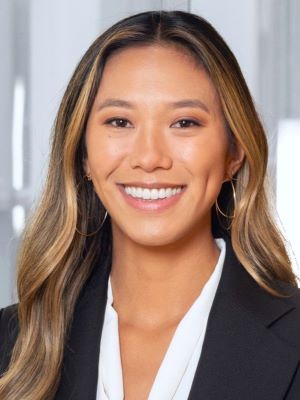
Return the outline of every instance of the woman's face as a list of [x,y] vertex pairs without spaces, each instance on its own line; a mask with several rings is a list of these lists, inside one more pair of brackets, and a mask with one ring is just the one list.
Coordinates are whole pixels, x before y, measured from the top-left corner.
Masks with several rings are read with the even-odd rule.
[[143,47],[126,49],[112,55],[105,65],[99,89],[88,120],[86,132],[87,159],[85,165],[86,173],[91,175],[95,190],[111,217],[113,234],[144,245],[154,246],[171,244],[183,239],[193,232],[211,235],[210,219],[211,209],[221,188],[222,183],[239,168],[243,154],[240,149],[234,156],[229,153],[229,143],[217,95],[213,85],[206,72],[188,55],[175,48],[152,45]]

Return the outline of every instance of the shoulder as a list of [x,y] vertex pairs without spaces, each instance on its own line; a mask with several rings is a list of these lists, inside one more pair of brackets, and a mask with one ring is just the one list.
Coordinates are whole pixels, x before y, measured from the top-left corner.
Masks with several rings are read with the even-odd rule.
[[4,308],[0,309],[0,336],[1,338],[2,334],[8,334],[6,333],[12,334],[18,324],[18,305],[17,303]]
[[19,329],[18,322],[18,304],[14,304],[4,308],[0,309],[0,374],[2,374],[6,369],[8,365],[11,354],[11,352],[17,337]]
[[[290,287],[289,292],[291,296],[286,298],[290,305],[290,310],[285,314],[284,318],[282,318],[274,324],[273,331],[274,333],[290,345],[299,356],[300,358],[300,334],[299,336],[300,328],[300,288]],[[287,394],[287,398],[292,400],[300,398],[299,396],[300,392],[300,363],[299,363],[288,392]]]
[[287,305],[286,310],[281,317],[274,321],[271,327],[272,331],[286,341],[291,345],[296,348],[300,350],[300,338],[299,334],[300,330],[300,288],[298,287],[292,286],[286,283],[282,283],[280,286],[283,291],[287,296],[281,298],[277,298],[277,304]]
[[[294,315],[296,317],[297,315],[297,321],[299,325],[299,329],[300,327],[300,288],[298,287],[292,287],[289,292],[289,297],[287,297],[288,300],[293,308],[293,310],[291,310],[293,316]],[[294,314],[293,313],[294,310]]]

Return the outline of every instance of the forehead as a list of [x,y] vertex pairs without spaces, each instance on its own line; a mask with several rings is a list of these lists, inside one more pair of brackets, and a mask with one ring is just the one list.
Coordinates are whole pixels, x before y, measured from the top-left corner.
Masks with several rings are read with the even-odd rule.
[[161,45],[156,44],[135,47],[131,47],[119,50],[111,55],[107,60],[105,64],[99,88],[99,96],[103,97],[109,95],[126,95],[139,93],[144,99],[155,95],[158,101],[160,96],[178,97],[197,96],[207,100],[210,104],[217,102],[216,90],[209,76],[204,68],[198,60],[186,50],[176,46]]

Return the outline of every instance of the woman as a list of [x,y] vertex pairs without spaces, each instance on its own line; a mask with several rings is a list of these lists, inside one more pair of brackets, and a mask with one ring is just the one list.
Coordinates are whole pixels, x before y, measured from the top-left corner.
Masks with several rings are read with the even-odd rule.
[[166,399],[295,400],[300,398],[300,308],[299,291],[283,241],[274,223],[266,192],[267,143],[265,135],[237,61],[223,40],[208,22],[198,16],[180,11],[143,12],[124,19],[103,33],[89,48],[76,69],[63,98],[56,120],[47,182],[41,202],[24,235],[18,266],[18,285],[19,303],[1,310],[0,347],[0,399],[92,399]]

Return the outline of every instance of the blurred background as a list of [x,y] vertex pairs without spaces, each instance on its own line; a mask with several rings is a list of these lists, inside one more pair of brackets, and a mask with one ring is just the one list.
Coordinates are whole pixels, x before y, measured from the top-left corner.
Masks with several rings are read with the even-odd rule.
[[0,308],[17,301],[15,285],[15,261],[19,238],[29,211],[33,208],[39,196],[47,167],[49,147],[49,137],[57,109],[67,83],[78,61],[94,39],[113,23],[128,15],[142,11],[164,9],[179,9],[193,12],[207,18],[222,35],[237,57],[267,131],[270,150],[269,167],[279,220],[284,234],[289,242],[289,249],[295,271],[299,276],[300,244],[299,226],[300,194],[300,27],[300,0],[192,0],[188,1],[130,0],[50,0],[0,0],[0,52],[1,56],[0,71]]

